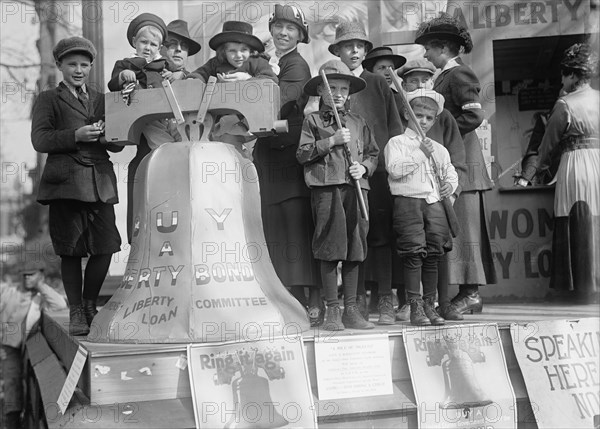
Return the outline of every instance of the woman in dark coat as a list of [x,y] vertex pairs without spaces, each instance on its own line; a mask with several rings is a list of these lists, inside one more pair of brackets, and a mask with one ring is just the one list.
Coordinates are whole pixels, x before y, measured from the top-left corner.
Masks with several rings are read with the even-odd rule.
[[[281,103],[280,118],[288,120],[289,132],[277,136],[259,139],[255,146],[253,156],[259,175],[261,194],[264,231],[270,255],[275,269],[282,282],[303,305],[308,305],[311,324],[316,325],[323,321],[324,313],[319,286],[319,272],[312,255],[311,246],[314,227],[312,216],[309,191],[304,181],[303,168],[295,158],[303,122],[303,111],[307,101],[303,93],[303,86],[311,77],[309,66],[297,50],[297,43],[309,43],[308,26],[302,10],[294,6],[277,4],[269,21],[269,27],[276,49],[276,53],[269,63],[277,64]],[[305,295],[305,286],[309,289],[308,304]]]
[[480,87],[479,81],[471,69],[463,63],[459,55],[462,46],[463,52],[468,54],[473,46],[471,38],[467,30],[455,19],[445,13],[438,18],[422,23],[418,30],[415,42],[425,47],[425,57],[442,71],[434,83],[434,89],[445,97],[445,107],[455,118],[464,141],[467,167],[467,176],[463,183],[462,192],[454,204],[454,208],[461,225],[461,233],[455,238],[452,252],[449,253],[449,284],[459,284],[459,294],[451,300],[459,312],[482,312],[482,300],[479,294],[479,285],[497,283],[486,217],[484,192],[492,188],[493,184],[488,174],[480,145],[475,129],[482,123],[484,116],[479,97]]

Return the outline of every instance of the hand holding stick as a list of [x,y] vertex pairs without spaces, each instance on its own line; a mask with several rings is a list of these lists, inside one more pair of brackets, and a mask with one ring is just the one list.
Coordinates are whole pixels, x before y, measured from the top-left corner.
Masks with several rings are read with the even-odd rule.
[[[390,66],[390,74],[393,82],[407,110],[409,116],[409,120],[413,122],[415,131],[417,132],[422,142],[427,139],[425,133],[419,125],[418,121],[414,112],[408,101],[404,90],[402,87],[400,79]],[[442,201],[452,236],[455,237],[460,233],[460,225],[453,208],[452,204],[448,198],[444,198]],[[434,159],[432,159],[431,153],[427,154],[427,155],[430,160],[431,167],[441,190],[442,184],[442,178],[436,164]]]
[[[321,70],[321,75],[325,89],[326,89],[327,95],[331,101],[332,105],[332,108],[338,129],[343,129],[339,115],[337,109],[333,100],[333,95],[330,88],[326,75],[325,70]],[[369,219],[367,210],[359,180],[357,179],[353,179],[354,183],[360,210],[362,218],[368,221]],[[344,152],[349,163],[351,166],[353,163],[352,156],[347,144],[343,144]]]

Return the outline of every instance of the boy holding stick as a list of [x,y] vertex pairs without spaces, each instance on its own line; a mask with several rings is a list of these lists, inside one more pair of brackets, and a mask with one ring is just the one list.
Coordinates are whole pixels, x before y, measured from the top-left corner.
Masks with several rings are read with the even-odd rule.
[[[366,85],[364,80],[353,75],[345,64],[337,60],[331,60],[321,66],[320,75],[309,80],[304,87],[304,91],[308,96],[321,96],[320,110],[312,113],[305,118],[296,159],[304,166],[305,182],[311,190],[311,202],[315,224],[312,248],[315,259],[319,260],[327,307],[323,328],[327,330],[341,330],[345,328],[370,329],[375,326],[363,318],[356,304],[356,294],[359,264],[366,258],[367,248],[366,238],[369,226],[366,201],[369,187],[368,178],[376,169],[379,150],[363,118],[344,109],[349,95],[364,89]],[[342,315],[337,296],[337,264],[342,261],[342,276],[344,287],[344,311]]]
[[[411,324],[416,326],[445,324],[445,320],[437,314],[434,306],[438,277],[438,262],[440,257],[452,248],[449,223],[446,211],[442,201],[454,193],[458,185],[458,175],[451,163],[449,153],[444,146],[424,136],[433,125],[437,116],[443,111],[444,97],[432,90],[419,89],[406,95],[407,100],[406,104],[410,119],[409,127],[403,135],[392,137],[385,148],[384,155],[390,190],[394,198],[393,226],[397,236],[396,250],[402,258],[404,282],[411,311],[410,316]],[[420,293],[421,281],[423,285],[423,297]]]

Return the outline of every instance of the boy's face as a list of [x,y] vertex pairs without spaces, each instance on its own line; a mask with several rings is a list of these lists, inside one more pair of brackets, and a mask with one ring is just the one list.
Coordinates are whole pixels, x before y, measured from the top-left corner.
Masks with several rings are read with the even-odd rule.
[[[328,79],[329,84],[333,98],[333,103],[336,109],[343,109],[348,97],[350,89],[350,84],[349,80],[343,79]],[[333,108],[332,102],[327,95],[327,93],[324,85],[320,84],[318,87],[318,92],[322,99],[324,103]]]
[[241,67],[248,59],[250,55],[250,50],[249,46],[244,43],[230,42],[226,43],[224,51],[228,62],[237,69]]
[[181,38],[173,34],[168,37],[165,43],[166,51],[166,55],[179,69],[183,69],[187,64],[189,49],[188,43]]
[[[419,125],[425,134],[429,131],[435,122],[436,116],[436,112],[430,108],[426,108],[422,106],[414,106],[413,109]],[[413,128],[412,122],[413,121],[409,122],[409,127]]]
[[149,61],[153,60],[156,56],[158,52],[161,45],[161,40],[146,30],[136,36],[134,39],[134,44],[136,51],[137,55],[142,57]]
[[350,70],[354,70],[361,65],[366,53],[366,45],[364,41],[358,40],[351,40],[342,42],[335,47],[334,49],[337,54],[342,62],[348,66]]
[[407,92],[411,92],[417,89],[423,88],[426,89],[433,89],[433,84],[432,75],[428,73],[420,71],[410,72],[404,76],[403,84],[404,88]]
[[63,80],[75,88],[80,87],[87,82],[92,63],[91,59],[86,54],[74,53],[72,54],[68,54],[61,58],[61,60],[56,62],[56,66],[61,72],[63,76]]
[[292,49],[297,46],[298,43],[301,36],[301,32],[299,28],[291,22],[283,20],[278,20],[271,26],[271,32],[276,50],[285,51]]
[[392,80],[389,74],[389,68],[394,68],[394,64],[392,60],[388,58],[382,58],[377,61],[373,67],[373,73],[381,75],[385,77],[388,85],[392,85]]

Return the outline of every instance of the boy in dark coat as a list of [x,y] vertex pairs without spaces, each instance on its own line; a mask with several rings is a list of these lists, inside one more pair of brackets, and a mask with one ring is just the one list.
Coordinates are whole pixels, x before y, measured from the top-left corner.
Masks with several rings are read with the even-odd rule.
[[[366,81],[366,89],[350,98],[350,111],[363,117],[374,134],[375,140],[379,148],[380,161],[376,170],[369,179],[371,190],[369,197],[371,228],[369,232],[368,242],[371,250],[369,258],[372,262],[373,270],[372,276],[376,278],[379,288],[379,324],[388,325],[395,323],[395,315],[391,295],[392,255],[393,234],[392,227],[392,199],[387,182],[387,174],[384,167],[383,150],[390,138],[403,133],[404,129],[391,91],[384,77],[375,74],[363,69],[362,64],[366,53],[372,49],[372,43],[368,40],[363,26],[357,22],[341,22],[336,29],[336,39],[329,47],[329,51],[347,65],[355,76],[359,76]],[[368,313],[364,288],[364,267],[361,267],[361,278],[357,295],[357,301],[362,314],[368,320]]]
[[[345,64],[339,61],[328,61],[320,67],[328,75],[333,100],[329,97],[320,75],[309,80],[303,90],[309,96],[321,95],[321,109],[305,117],[297,155],[298,161],[304,165],[305,181],[311,192],[311,199],[315,229],[312,246],[315,259],[319,260],[321,267],[321,276],[327,302],[327,308],[323,328],[327,330],[341,330],[345,328],[370,329],[375,326],[363,318],[356,304],[356,292],[359,264],[365,259],[367,251],[366,238],[369,226],[368,221],[360,216],[357,191],[353,181],[358,180],[365,201],[369,187],[367,178],[376,170],[379,150],[364,119],[354,113],[344,111],[348,95],[362,90],[366,84],[362,79],[354,76]],[[337,264],[342,261],[342,276],[344,287],[344,314],[340,310],[337,295]],[[338,109],[342,128],[338,127],[333,109]],[[350,151],[350,156],[346,156],[346,150]]]
[[[61,273],[70,308],[69,331],[71,335],[86,335],[96,311],[96,300],[110,264],[112,254],[120,250],[121,239],[115,224],[114,204],[118,203],[116,179],[107,151],[118,152],[123,148],[106,143],[103,136],[104,128],[104,96],[86,85],[90,69],[97,51],[89,40],[79,37],[71,37],[58,42],[53,52],[57,67],[62,72],[63,80],[57,88],[41,93],[33,108],[31,140],[36,151],[48,154],[38,193],[38,202],[49,205],[49,229],[55,253],[61,257]],[[89,255],[84,277],[82,282],[81,259]]]

